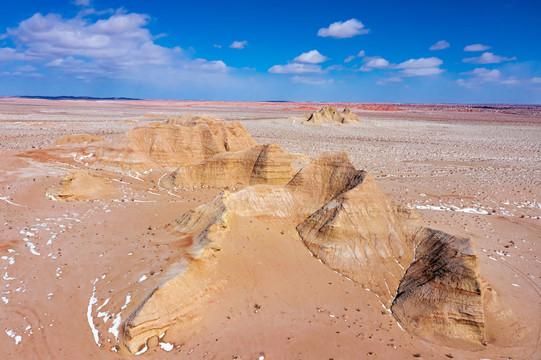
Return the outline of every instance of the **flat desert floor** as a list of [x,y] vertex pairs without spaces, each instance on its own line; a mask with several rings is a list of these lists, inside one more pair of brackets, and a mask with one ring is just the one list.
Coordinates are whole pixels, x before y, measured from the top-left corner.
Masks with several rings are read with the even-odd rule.
[[162,359],[178,358],[247,359],[449,359],[541,359],[541,111],[540,107],[401,105],[395,106],[348,104],[362,119],[357,126],[307,126],[294,124],[288,119],[322,107],[319,103],[262,103],[178,101],[59,101],[1,98],[0,103],[0,331],[0,357],[4,359],[42,359],[125,358],[133,356],[117,345],[121,322],[163,270],[163,266],[178,250],[179,245],[163,230],[165,226],[218,193],[212,189],[163,190],[152,176],[144,180],[111,171],[107,176],[118,185],[119,194],[106,200],[57,202],[47,192],[74,168],[85,168],[85,159],[76,155],[68,161],[51,161],[44,151],[63,135],[86,133],[113,142],[131,128],[189,113],[216,115],[228,121],[238,120],[260,144],[276,143],[286,151],[315,157],[329,150],[346,151],[355,167],[373,173],[380,188],[395,202],[416,210],[427,226],[474,240],[482,274],[513,314],[511,323],[491,331],[489,344],[478,349],[459,349],[424,341],[403,331],[374,295],[322,265],[286,232],[256,224],[246,224],[246,244],[240,248],[228,249],[239,256],[239,267],[246,266],[243,276],[232,280],[235,291],[226,292],[215,306],[209,306],[206,318],[190,327],[184,343],[175,343],[174,331],[153,339],[137,358]]

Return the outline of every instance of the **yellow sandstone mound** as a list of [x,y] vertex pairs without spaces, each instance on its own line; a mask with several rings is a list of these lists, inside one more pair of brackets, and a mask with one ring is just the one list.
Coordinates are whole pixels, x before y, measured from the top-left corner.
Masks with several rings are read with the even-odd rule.
[[477,254],[470,239],[464,238],[458,238],[442,232],[425,228],[419,236],[423,238],[416,248],[416,256],[402,279],[392,306],[392,312],[405,329],[428,340],[435,340],[443,342],[449,345],[464,344],[477,346],[486,341],[485,324],[482,289]]
[[[223,268],[222,247],[233,242],[241,249],[243,240],[236,235],[239,219],[252,219],[290,231],[298,231],[299,239],[311,253],[329,267],[376,294],[385,308],[390,309],[405,329],[427,339],[462,345],[481,344],[486,340],[483,317],[483,304],[476,256],[470,241],[424,228],[416,213],[393,204],[378,188],[372,175],[353,167],[345,153],[326,153],[312,161],[298,172],[287,184],[270,185],[264,184],[252,185],[233,193],[226,191],[178,219],[170,230],[178,235],[179,241],[191,243],[183,257],[182,266],[173,267],[168,278],[160,285],[150,295],[124,323],[124,344],[132,353],[141,349],[151,337],[159,335],[171,328],[177,329],[175,334],[181,334],[203,318],[206,310],[227,284],[227,278],[240,268],[231,258],[227,264],[237,270]],[[216,158],[209,162],[193,165],[183,176],[183,180],[209,178],[214,174],[221,175],[233,159],[217,161],[219,172],[213,173]],[[226,154],[234,159],[244,159],[250,154],[251,163],[263,149],[255,147],[239,154]],[[244,169],[241,173],[245,184],[249,183],[251,172]],[[227,183],[231,179],[226,176],[222,179]]]
[[250,185],[260,184],[285,185],[292,179],[296,172],[292,166],[291,156],[282,150],[275,144],[269,145],[258,145],[244,150],[233,152],[224,152],[199,163],[182,166],[161,181],[164,187],[191,187],[200,186],[241,188]]
[[62,179],[59,185],[51,189],[49,195],[53,196],[54,198],[68,201],[77,200],[89,200],[104,199],[114,197],[118,191],[105,179],[91,174],[83,170],[71,171],[64,179]]
[[105,140],[101,138],[93,135],[85,134],[71,134],[69,135],[65,135],[58,139],[53,145],[57,146],[64,145],[80,144],[87,143],[100,142]]
[[346,107],[342,113],[338,112],[335,107],[325,106],[323,108],[309,115],[306,120],[301,123],[307,125],[324,125],[345,124],[349,124],[361,122],[359,116],[351,112],[350,108]]
[[133,129],[126,134],[117,145],[106,147],[99,152],[97,164],[102,167],[129,172],[142,173],[154,168],[163,168],[173,170],[182,165],[197,163],[223,152],[238,151],[257,145],[245,128],[238,122],[228,122],[214,118],[186,115],[182,117],[170,120],[166,123],[154,123]]

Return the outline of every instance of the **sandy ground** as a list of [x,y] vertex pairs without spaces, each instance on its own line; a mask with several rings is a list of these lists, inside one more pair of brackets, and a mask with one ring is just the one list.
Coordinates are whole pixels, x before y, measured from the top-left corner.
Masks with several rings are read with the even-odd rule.
[[[239,239],[224,248],[224,266],[237,276],[199,322],[170,331],[162,338],[152,340],[147,351],[137,358],[298,359],[420,358],[515,359],[541,358],[540,334],[541,320],[541,111],[534,107],[501,109],[443,106],[402,106],[402,111],[366,111],[352,105],[352,110],[362,117],[360,126],[315,127],[294,125],[287,118],[304,114],[307,107],[320,104],[141,101],[59,101],[0,99],[0,297],[0,355],[4,358],[30,359],[121,358],[130,357],[123,349],[116,353],[117,326],[158,280],[165,265],[182,247],[162,228],[193,207],[215,196],[215,190],[166,191],[157,186],[159,174],[153,174],[147,182],[116,173],[102,173],[116,185],[120,195],[115,199],[80,202],[54,201],[47,196],[48,189],[74,168],[84,168],[84,163],[74,159],[52,164],[33,151],[51,146],[62,134],[88,133],[111,141],[136,126],[188,113],[218,115],[228,120],[239,120],[259,143],[278,143],[284,150],[315,156],[330,150],[345,150],[357,168],[373,172],[381,188],[395,201],[416,209],[428,226],[456,235],[471,237],[476,243],[482,274],[514,313],[515,322],[491,334],[493,341],[476,351],[443,347],[417,339],[402,331],[373,295],[319,263],[289,234],[260,223],[242,224],[231,236]],[[173,342],[175,331],[189,332],[189,341],[178,345]]]

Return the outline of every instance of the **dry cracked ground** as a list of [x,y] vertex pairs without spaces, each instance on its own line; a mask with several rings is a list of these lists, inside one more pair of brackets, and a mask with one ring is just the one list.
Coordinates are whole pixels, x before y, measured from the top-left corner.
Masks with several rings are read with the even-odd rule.
[[[374,106],[347,104],[361,121],[347,126],[304,126],[293,120],[326,104],[307,103],[255,103],[148,101],[56,101],[4,98],[0,100],[0,288],[1,358],[34,359],[124,358],[295,359],[386,359],[390,358],[459,359],[531,359],[541,357],[541,112],[539,107],[426,105]],[[100,181],[94,181],[95,166],[89,163],[92,156],[64,137],[62,156],[57,156],[55,142],[63,136],[83,133],[111,142],[118,141],[131,129],[190,113],[216,115],[228,121],[239,121],[259,144],[276,143],[285,152],[317,158],[328,151],[345,151],[355,168],[373,174],[377,185],[394,203],[417,212],[427,227],[472,240],[485,286],[499,294],[500,317],[486,317],[487,338],[483,345],[448,344],[416,334],[415,323],[404,330],[383,298],[321,262],[299,241],[297,232],[283,222],[262,217],[228,219],[235,227],[228,236],[236,240],[220,243],[215,267],[190,268],[197,276],[184,281],[186,288],[177,324],[146,338],[142,345],[131,349],[124,339],[137,313],[155,294],[156,286],[188,266],[178,256],[192,244],[191,239],[175,236],[172,231],[183,214],[215,198],[221,190],[210,187],[163,187],[163,174],[147,167],[127,172],[99,166]],[[89,196],[71,202],[62,191],[70,185]],[[397,111],[374,111],[369,109],[401,109]],[[231,199],[238,189],[230,185]]]

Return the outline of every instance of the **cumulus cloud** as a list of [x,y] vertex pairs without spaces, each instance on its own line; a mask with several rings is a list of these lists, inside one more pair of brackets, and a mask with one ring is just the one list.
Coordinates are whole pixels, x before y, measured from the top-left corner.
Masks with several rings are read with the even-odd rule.
[[479,44],[472,44],[472,45],[465,46],[463,50],[466,52],[476,52],[485,51],[491,48],[490,46]]
[[321,37],[330,37],[338,39],[343,38],[350,38],[357,35],[366,34],[370,31],[368,29],[364,29],[364,25],[359,21],[353,18],[344,22],[337,22],[333,23],[327,28],[323,28],[319,29],[317,35]]
[[233,49],[244,49],[248,44],[248,42],[246,41],[234,41],[229,47]]
[[90,6],[90,0],[74,0],[73,3],[78,6]]
[[8,35],[17,48],[0,48],[0,61],[23,61],[30,62],[37,70],[45,68],[53,69],[57,72],[72,75],[72,78],[81,78],[88,79],[96,77],[135,79],[147,74],[163,74],[172,73],[175,69],[203,73],[225,72],[231,69],[222,61],[210,61],[203,59],[192,59],[178,47],[169,48],[158,45],[154,41],[161,36],[153,36],[146,27],[151,19],[147,14],[126,13],[123,9],[112,12],[92,12],[92,18],[80,12],[75,18],[65,18],[56,14],[43,15],[38,13],[19,23],[17,27],[8,29]]
[[471,71],[461,73],[460,75],[470,76],[470,78],[466,80],[464,79],[458,79],[457,84],[464,87],[469,88],[473,87],[473,86],[489,82],[498,82],[502,81],[502,74],[500,70],[496,69],[490,70],[486,68],[477,68]]
[[395,66],[396,69],[400,69],[403,70],[399,73],[403,76],[426,76],[435,75],[444,71],[439,67],[443,62],[442,60],[436,57],[431,57],[429,58],[410,59]]
[[481,56],[477,57],[466,58],[462,60],[462,61],[466,63],[483,64],[487,64],[500,63],[505,61],[509,61],[516,60],[516,57],[510,57],[510,58],[497,55],[492,54],[494,53],[488,52],[484,52]]
[[360,68],[360,71],[371,71],[374,69],[379,69],[388,68],[390,65],[389,61],[383,58],[379,57],[373,57],[365,59],[368,61]]
[[312,50],[310,51],[302,54],[298,56],[293,59],[294,62],[313,64],[316,64],[324,62],[330,59],[319,53],[318,50]]
[[440,50],[445,49],[450,47],[450,43],[445,40],[441,40],[437,42],[434,45],[430,46],[429,50]]
[[344,63],[348,63],[355,59],[355,58],[359,57],[363,57],[365,56],[365,52],[366,51],[362,50],[356,55],[352,55],[347,57],[344,61]]
[[328,84],[333,82],[335,80],[331,79],[321,79],[309,77],[301,76],[295,75],[297,76],[295,76],[291,78],[291,82],[297,84],[320,85]]
[[313,64],[295,63],[292,63],[284,65],[275,65],[271,67],[268,71],[269,73],[282,74],[292,74],[315,73],[323,73],[321,66]]
[[19,54],[15,48],[6,47],[4,48],[0,48],[0,62],[5,62],[17,60],[23,60],[24,58],[24,54],[20,53]]
[[384,78],[379,80],[375,83],[378,85],[396,84],[399,83],[403,82],[403,80],[401,77],[393,76],[394,77]]

